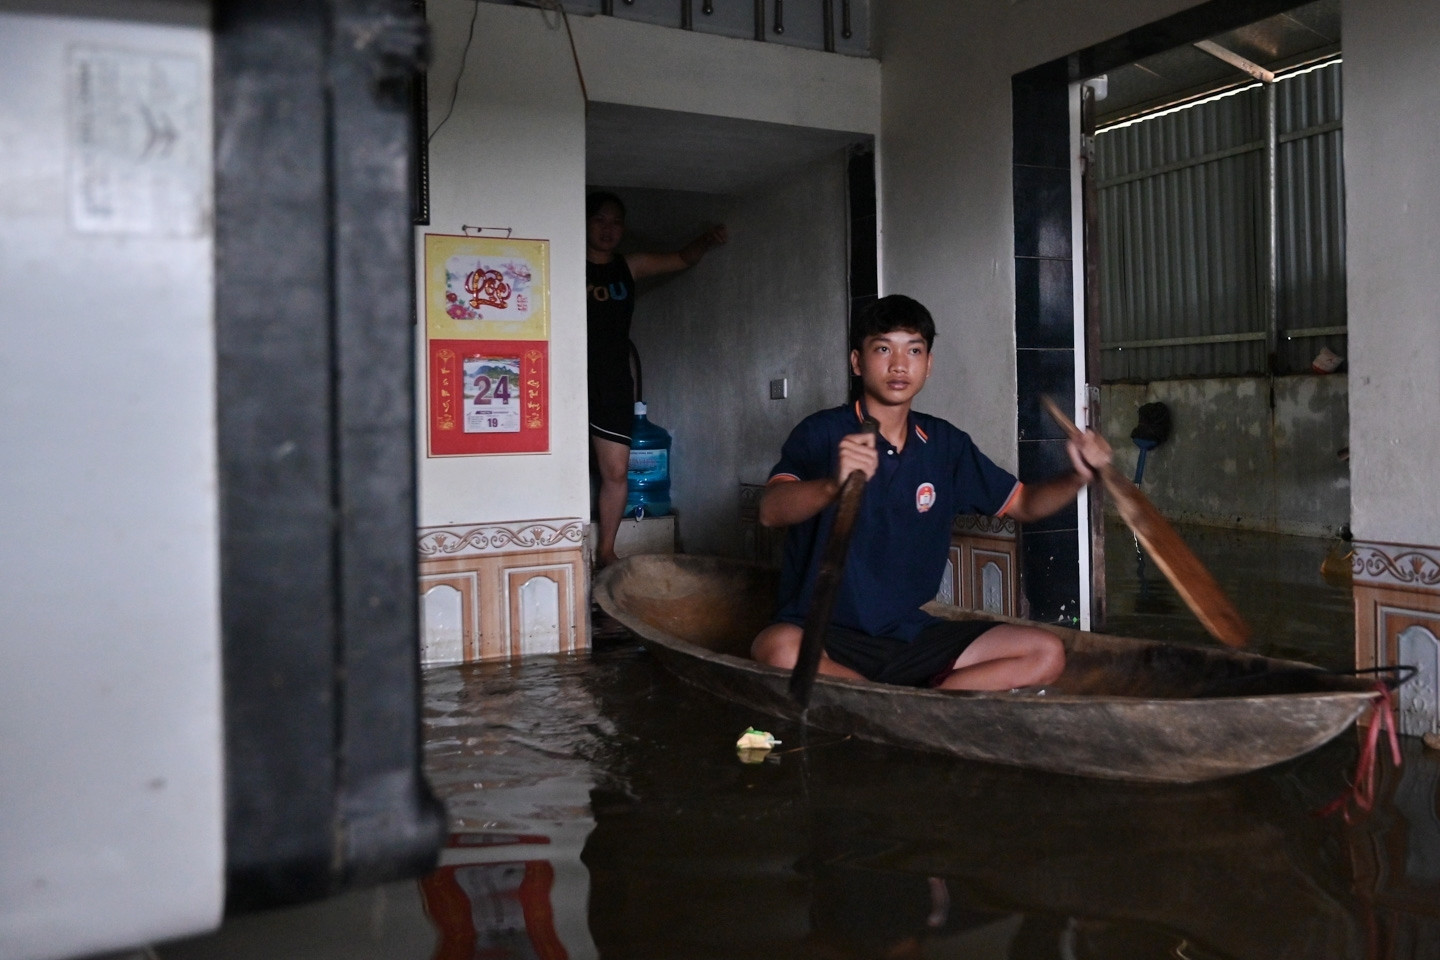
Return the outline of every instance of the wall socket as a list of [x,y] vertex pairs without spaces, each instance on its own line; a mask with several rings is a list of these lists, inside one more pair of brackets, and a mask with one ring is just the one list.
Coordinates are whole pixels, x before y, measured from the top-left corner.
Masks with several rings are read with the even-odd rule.
[[788,377],[786,378],[772,379],[769,383],[769,391],[770,399],[775,400],[788,399]]

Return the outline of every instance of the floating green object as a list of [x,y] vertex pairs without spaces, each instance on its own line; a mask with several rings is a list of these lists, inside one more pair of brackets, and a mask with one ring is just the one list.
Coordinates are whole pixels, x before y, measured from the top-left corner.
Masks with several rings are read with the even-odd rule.
[[759,730],[749,726],[736,742],[737,751],[742,762],[751,763],[761,763],[773,747],[781,742],[768,732]]
[[748,749],[769,749],[782,742],[769,733],[749,726],[736,743],[737,748]]

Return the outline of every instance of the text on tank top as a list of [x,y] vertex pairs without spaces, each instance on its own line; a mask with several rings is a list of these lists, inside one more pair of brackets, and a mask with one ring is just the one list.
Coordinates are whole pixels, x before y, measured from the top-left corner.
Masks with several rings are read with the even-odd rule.
[[619,363],[628,366],[629,358],[628,345],[629,333],[634,307],[634,281],[624,258],[617,255],[608,264],[597,264],[587,260],[587,317],[588,351],[592,363]]

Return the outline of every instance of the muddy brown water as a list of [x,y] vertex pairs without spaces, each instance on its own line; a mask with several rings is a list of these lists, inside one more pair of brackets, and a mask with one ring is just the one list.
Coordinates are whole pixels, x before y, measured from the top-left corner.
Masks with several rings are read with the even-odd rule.
[[[1251,649],[1271,656],[1301,660],[1332,669],[1346,669],[1354,665],[1354,616],[1349,583],[1321,572],[1328,554],[1336,560],[1349,546],[1336,538],[1290,536],[1176,523],[1175,528],[1252,628]],[[1112,519],[1106,524],[1107,632],[1177,642],[1207,644],[1213,642],[1157,568],[1137,553],[1134,541],[1122,523]]]
[[[1090,958],[1431,958],[1440,956],[1440,762],[1407,737],[1402,768],[1382,761],[1373,811],[1319,815],[1346,788],[1361,748],[1353,733],[1283,766],[1208,784],[1177,786],[1122,784],[1043,774],[848,741],[768,720],[685,686],[658,668],[638,644],[621,638],[585,655],[432,669],[425,674],[427,771],[450,812],[453,834],[438,870],[423,880],[392,884],[301,907],[232,918],[214,935],[157,947],[149,955],[166,958],[380,958],[431,960],[535,958],[783,958],[900,957],[1086,960]],[[1332,624],[1274,640],[1280,650],[1328,666],[1353,639]],[[766,762],[741,763],[733,742],[751,724],[783,740]],[[1317,545],[1279,544],[1273,550],[1298,552],[1295,579]],[[1123,615],[1165,624],[1164,610],[1132,606]]]

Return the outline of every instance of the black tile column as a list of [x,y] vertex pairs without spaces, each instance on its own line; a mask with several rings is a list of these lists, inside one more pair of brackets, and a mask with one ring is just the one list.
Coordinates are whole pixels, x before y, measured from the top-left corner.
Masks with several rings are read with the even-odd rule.
[[[1017,411],[1019,476],[1023,482],[1037,482],[1071,469],[1061,431],[1040,406],[1039,397],[1047,394],[1072,413],[1076,367],[1072,278],[1074,274],[1071,221],[1069,86],[1064,64],[1055,62],[1018,75],[1012,80],[1014,229],[1015,242]],[[1030,619],[1078,626],[1081,591],[1078,560],[1078,514],[1074,504],[1039,523],[1022,525],[1020,544],[1022,585]]]
[[[851,319],[863,308],[878,298],[878,265],[876,192],[874,150],[872,142],[853,147],[847,163],[849,232],[849,314]],[[849,378],[849,399],[853,401],[860,396],[860,380],[852,374]]]

